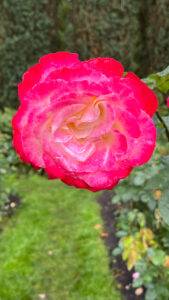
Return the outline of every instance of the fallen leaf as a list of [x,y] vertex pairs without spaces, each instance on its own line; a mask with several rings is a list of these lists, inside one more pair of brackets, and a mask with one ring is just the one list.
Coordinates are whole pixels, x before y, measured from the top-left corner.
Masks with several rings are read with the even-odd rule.
[[162,191],[160,190],[155,190],[154,195],[157,199],[160,199],[162,194]]
[[143,292],[144,291],[142,287],[139,287],[141,288],[137,288],[135,291],[135,295],[137,296],[140,296]]
[[94,227],[94,229],[98,230],[99,228],[100,230],[101,226],[100,224],[96,224]]
[[125,286],[125,289],[128,290],[131,288],[131,284],[129,284]]
[[169,256],[166,256],[165,259],[165,267],[168,268],[169,268]]
[[122,284],[118,283],[117,286],[118,289],[121,289],[122,288]]
[[108,233],[101,233],[101,237],[108,237]]

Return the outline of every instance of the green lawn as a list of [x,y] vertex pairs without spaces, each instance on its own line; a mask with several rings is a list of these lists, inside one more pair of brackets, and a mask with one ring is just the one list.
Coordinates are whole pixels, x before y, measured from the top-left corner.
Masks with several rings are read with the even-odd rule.
[[9,220],[0,236],[0,300],[27,300],[31,299],[62,300],[117,300],[121,299],[115,288],[115,283],[108,266],[109,262],[107,255],[107,251],[100,237],[100,230],[94,229],[94,225],[102,223],[99,211],[99,207],[95,200],[98,195],[89,191],[79,190],[65,185],[57,181],[49,181],[45,178],[38,176],[33,176],[28,179],[21,179],[9,178],[7,184],[14,187],[17,192],[22,196],[22,205],[17,210],[14,216]]

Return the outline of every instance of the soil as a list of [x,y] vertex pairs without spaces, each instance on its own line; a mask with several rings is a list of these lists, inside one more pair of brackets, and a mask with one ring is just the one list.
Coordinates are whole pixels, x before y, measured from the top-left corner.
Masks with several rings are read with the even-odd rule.
[[134,272],[134,270],[128,271],[125,264],[122,260],[122,259],[121,255],[116,256],[115,260],[112,255],[112,251],[118,246],[118,242],[119,240],[116,236],[116,229],[115,227],[116,219],[114,214],[117,210],[117,206],[113,204],[112,203],[112,199],[114,194],[110,191],[105,191],[97,200],[98,202],[101,206],[101,215],[104,222],[104,233],[105,233],[109,234],[103,238],[105,244],[108,249],[108,251],[110,259],[110,268],[117,281],[117,286],[120,290],[126,300],[145,300],[145,288],[143,293],[139,296],[135,295],[135,290],[132,286],[132,275]]

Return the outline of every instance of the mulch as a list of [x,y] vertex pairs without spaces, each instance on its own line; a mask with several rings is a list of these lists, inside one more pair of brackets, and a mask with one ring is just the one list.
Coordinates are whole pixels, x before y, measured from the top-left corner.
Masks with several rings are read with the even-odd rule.
[[112,204],[112,201],[113,195],[112,191],[104,191],[103,193],[97,200],[101,207],[101,215],[104,222],[104,232],[108,234],[107,236],[103,237],[102,237],[107,248],[108,248],[108,252],[110,259],[110,265],[109,265],[112,272],[113,276],[115,276],[117,282],[117,286],[120,290],[126,300],[145,300],[145,288],[143,294],[139,296],[135,295],[135,289],[131,287],[132,283],[132,273],[134,273],[134,270],[128,271],[126,267],[125,263],[120,255],[116,256],[116,258],[115,259],[112,255],[112,251],[118,246],[118,242],[119,240],[116,236],[116,227],[115,229],[116,218],[114,214],[117,210],[117,205]]

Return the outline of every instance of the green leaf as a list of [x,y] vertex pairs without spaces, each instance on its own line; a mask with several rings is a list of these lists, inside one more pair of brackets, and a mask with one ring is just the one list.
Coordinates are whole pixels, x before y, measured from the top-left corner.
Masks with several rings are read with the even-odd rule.
[[166,299],[168,300],[168,294],[169,296],[168,291],[168,286],[166,286],[166,283],[162,281],[158,283],[157,292],[158,296],[158,300],[159,298],[162,299]]
[[167,127],[169,128],[169,116],[164,116],[166,117],[162,117],[162,118],[164,121]]
[[140,226],[140,227],[144,227],[146,223],[145,217],[144,214],[140,213],[138,213],[138,222]]
[[135,239],[131,236],[130,236],[123,238],[122,242],[125,249],[126,248],[127,248],[131,246],[134,240]]
[[122,195],[122,200],[125,202],[129,202],[127,201],[131,200],[132,196],[132,193],[129,191],[126,191],[126,193]]
[[153,264],[156,266],[164,265],[165,253],[164,251],[160,250],[156,250],[154,253],[154,255],[151,255],[151,259]]
[[164,190],[160,200],[159,203],[159,208],[161,215],[165,222],[169,225],[169,189],[165,189],[167,190]]
[[157,75],[162,76],[160,77],[164,77],[168,75],[169,75],[169,66],[167,67],[162,71],[157,73]]
[[157,89],[162,92],[167,93],[167,92],[169,89],[169,66],[162,71],[155,74],[152,74],[145,78],[141,80],[148,85],[151,89]]
[[157,300],[157,297],[155,289],[152,287],[150,288],[148,288],[146,292],[145,299],[146,300]]
[[116,235],[116,236],[120,238],[123,237],[127,236],[129,234],[125,231],[121,231],[123,230],[119,231],[118,231]]
[[160,179],[159,181],[159,176],[155,175],[156,176],[153,176],[149,182],[147,184],[146,188],[153,189],[160,189],[162,185],[162,183]]
[[152,283],[153,279],[153,276],[149,275],[151,274],[145,273],[143,277],[143,280],[144,284],[148,284]]
[[137,288],[143,285],[143,279],[140,277],[136,279],[134,279],[133,284],[132,283],[133,288]]
[[161,92],[166,93],[169,91],[169,77],[165,82],[158,87],[158,88]]
[[150,88],[150,89],[154,89],[156,85],[156,80],[152,78],[148,77],[141,80],[143,81],[143,82],[147,84]]
[[133,210],[131,211],[129,211],[128,216],[128,221],[131,223],[134,221],[137,215],[137,211]]
[[160,157],[160,161],[165,165],[169,166],[169,155],[165,155],[165,156]]
[[134,185],[139,186],[143,185],[146,179],[146,177],[144,173],[143,172],[139,172],[137,175],[137,177],[136,175],[133,181]]
[[116,256],[122,253],[122,250],[120,248],[116,248],[112,251],[112,255],[115,256]]
[[119,202],[120,200],[120,196],[119,195],[115,195],[112,199],[112,203],[115,204]]
[[137,261],[135,267],[136,272],[141,273],[139,274],[144,275],[147,271],[147,265],[145,261],[143,260],[139,260],[141,261]]

